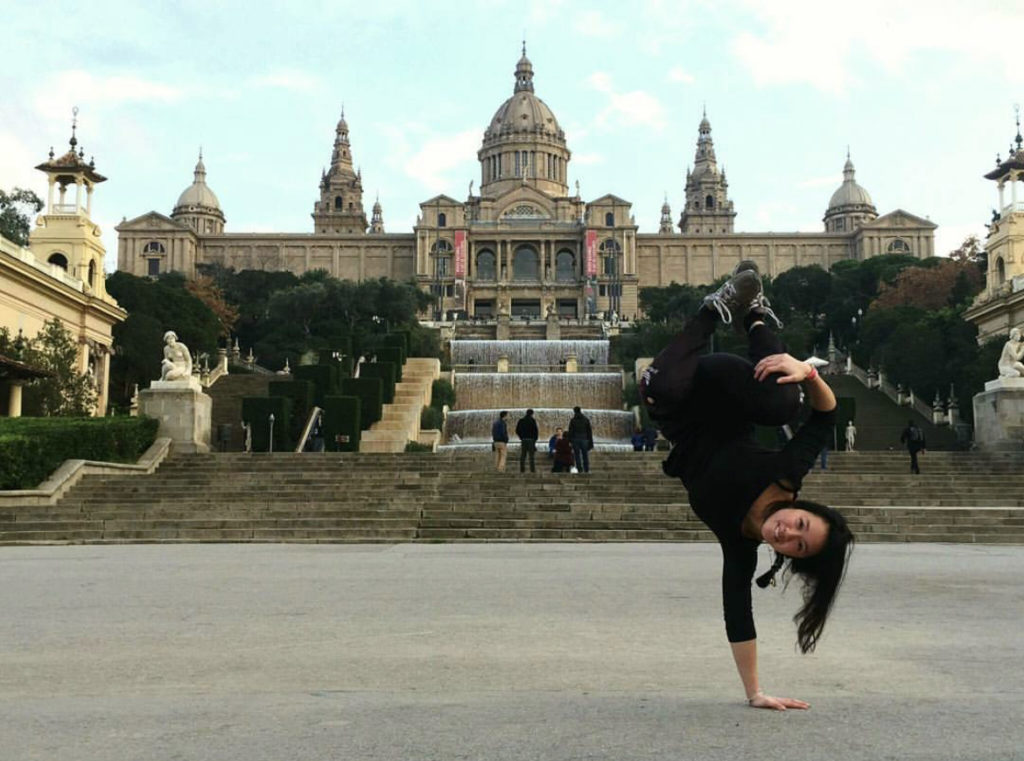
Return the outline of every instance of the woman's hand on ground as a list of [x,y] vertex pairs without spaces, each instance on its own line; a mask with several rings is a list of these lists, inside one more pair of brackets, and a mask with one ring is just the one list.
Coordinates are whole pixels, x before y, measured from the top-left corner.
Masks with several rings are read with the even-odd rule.
[[783,375],[775,381],[780,384],[803,382],[812,372],[812,368],[807,364],[786,353],[781,353],[767,356],[759,361],[755,367],[754,373],[756,381],[763,381],[769,376],[775,374]]
[[790,709],[808,709],[811,704],[797,699],[781,697],[774,697],[759,692],[747,702],[751,707],[783,711]]

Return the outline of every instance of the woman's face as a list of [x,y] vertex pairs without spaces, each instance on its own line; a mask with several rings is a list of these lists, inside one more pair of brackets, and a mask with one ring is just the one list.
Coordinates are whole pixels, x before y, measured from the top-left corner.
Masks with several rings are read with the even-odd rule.
[[770,515],[764,522],[761,529],[762,539],[778,552],[789,557],[799,558],[808,557],[818,554],[824,547],[828,532],[827,522],[821,517],[801,508],[783,508]]

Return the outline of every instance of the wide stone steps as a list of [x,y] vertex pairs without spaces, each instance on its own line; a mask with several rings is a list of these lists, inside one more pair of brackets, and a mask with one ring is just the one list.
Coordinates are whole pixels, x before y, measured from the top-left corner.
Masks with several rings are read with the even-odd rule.
[[[591,475],[494,473],[489,458],[422,454],[322,455],[283,453],[272,455],[218,454],[170,458],[151,476],[88,476],[53,507],[29,506],[0,509],[0,544],[210,542],[712,541],[712,535],[689,508],[682,484],[661,474],[659,454],[610,453],[594,458],[595,470]],[[808,474],[801,496],[841,507],[862,542],[918,541],[1024,544],[1024,457],[945,453],[929,461],[932,469],[921,477],[907,474],[904,453],[834,456],[832,470]]]

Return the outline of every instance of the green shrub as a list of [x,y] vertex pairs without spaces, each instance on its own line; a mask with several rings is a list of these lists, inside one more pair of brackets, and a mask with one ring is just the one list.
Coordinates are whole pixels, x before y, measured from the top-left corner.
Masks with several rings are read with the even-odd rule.
[[326,396],[336,394],[338,390],[339,370],[338,363],[332,364],[306,365],[295,368],[292,374],[294,379],[298,381],[307,381],[313,383],[315,387],[314,396],[314,404],[322,407]]
[[420,430],[441,430],[444,421],[442,411],[436,407],[428,406],[424,406],[421,411],[420,426]]
[[402,366],[405,360],[405,352],[401,347],[393,346],[380,346],[374,350],[377,360],[376,364],[385,362],[394,364],[395,370],[395,383],[402,381]]
[[390,362],[363,363],[360,372],[360,378],[380,378],[382,385],[383,403],[389,404],[393,402],[396,382],[395,373],[396,366]]
[[244,397],[242,401],[242,420],[251,424],[253,452],[269,452],[270,427],[269,415],[274,414],[274,452],[290,451],[295,447],[290,435],[292,399],[286,397],[275,396],[271,397]]
[[380,378],[362,377],[341,380],[341,391],[343,395],[354,396],[358,397],[360,401],[360,421],[362,430],[366,430],[374,423],[381,419],[383,402],[383,384]]
[[361,399],[355,396],[329,396],[325,398],[322,425],[326,451],[358,451],[360,443],[360,417]]
[[294,381],[271,381],[268,385],[268,395],[272,397],[286,397],[292,399],[292,406],[290,416],[290,439],[294,442],[298,442],[304,427],[314,403],[315,387],[312,382],[304,380]]
[[451,383],[444,379],[437,379],[432,382],[431,399],[431,406],[439,410],[446,404],[452,409],[455,404],[455,390]]
[[157,420],[144,417],[64,418],[22,418],[0,418],[0,489],[31,489],[46,479],[66,459],[81,459],[112,462],[135,462],[155,440],[159,424]]
[[401,348],[406,358],[409,354],[410,342],[410,335],[408,330],[395,330],[383,337],[382,344],[386,346],[397,346]]
[[422,444],[415,441],[407,441],[404,451],[407,452],[433,452],[433,446],[426,444]]

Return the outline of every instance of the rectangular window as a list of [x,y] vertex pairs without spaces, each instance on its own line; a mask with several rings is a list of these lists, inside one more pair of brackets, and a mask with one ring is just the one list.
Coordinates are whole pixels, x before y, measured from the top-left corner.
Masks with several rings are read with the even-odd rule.
[[515,151],[515,166],[514,168],[515,172],[515,176],[520,176],[521,172],[520,162],[521,160],[519,151]]
[[156,258],[151,258],[147,260],[147,275],[151,277],[159,276],[160,272],[160,260]]
[[607,290],[606,285],[600,283],[599,288],[599,296],[604,297],[607,295]]

